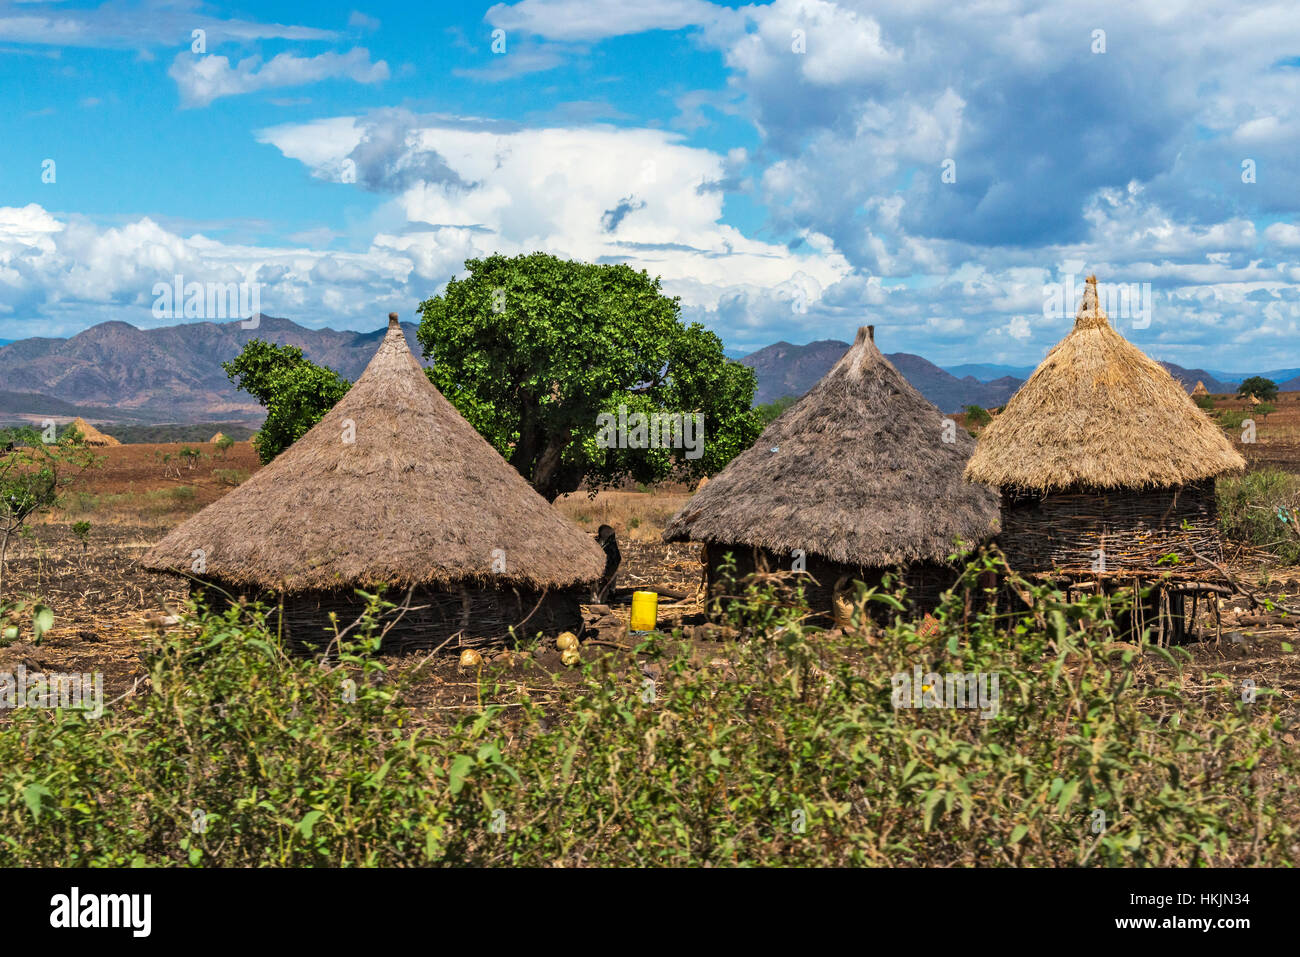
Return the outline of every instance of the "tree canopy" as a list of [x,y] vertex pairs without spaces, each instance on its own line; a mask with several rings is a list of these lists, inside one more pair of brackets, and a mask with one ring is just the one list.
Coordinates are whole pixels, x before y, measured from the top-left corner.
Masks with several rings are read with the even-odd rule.
[[1262,401],[1271,401],[1277,398],[1279,390],[1277,385],[1271,380],[1261,376],[1251,376],[1243,381],[1239,386],[1236,395],[1241,396],[1254,395]]
[[[720,339],[699,324],[682,321],[678,299],[662,294],[659,280],[624,265],[593,265],[537,253],[512,257],[497,255],[465,263],[469,276],[451,280],[444,293],[421,304],[418,338],[433,366],[427,371],[432,381],[471,423],[548,499],[578,488],[585,478],[592,488],[614,485],[626,478],[649,484],[675,474],[685,478],[716,472],[757,438],[761,422],[751,406],[755,384],[754,371],[725,357]],[[703,435],[694,434],[693,423],[703,421]]]
[[235,359],[222,365],[233,384],[257,399],[267,410],[266,421],[253,439],[254,447],[264,465],[308,431],[346,394],[351,384],[332,369],[312,363],[298,347],[283,346],[253,338]]

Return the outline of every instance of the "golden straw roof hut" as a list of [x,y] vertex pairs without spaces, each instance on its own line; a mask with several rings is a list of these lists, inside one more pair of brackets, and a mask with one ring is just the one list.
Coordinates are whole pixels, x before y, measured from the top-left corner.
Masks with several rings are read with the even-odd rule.
[[69,428],[76,428],[85,445],[101,447],[118,446],[122,443],[115,438],[101,431],[81,417],[77,417],[69,424]]
[[217,443],[225,438],[224,432],[218,431],[209,439],[209,443]]
[[1191,394],[1193,398],[1207,397],[1210,393],[1202,380],[1198,380]]
[[991,536],[997,515],[997,497],[991,490],[962,481],[962,471],[975,441],[916,391],[876,347],[872,326],[861,327],[853,345],[821,381],[766,428],[755,445],[735,458],[690,499],[664,530],[664,540],[706,542],[711,585],[718,579],[725,554],[732,553],[738,572],[795,567],[800,551],[819,587],[808,593],[815,609],[832,607],[834,585],[845,577],[874,584],[885,570],[903,566],[915,601],[932,603],[940,589],[956,579],[946,560],[962,544],[974,547]]
[[1101,550],[1107,569],[1148,568],[1172,551],[1188,562],[1192,548],[1206,556],[1219,554],[1213,483],[1217,476],[1242,469],[1246,463],[1220,428],[1199,408],[1172,375],[1113,330],[1098,300],[1095,276],[1089,276],[1073,329],[1049,354],[983,433],[965,472],[968,479],[1002,488],[1002,530],[999,538],[1012,566],[1024,572],[1074,566],[1096,568]]
[[142,558],[144,568],[190,575],[198,554],[202,561],[199,579],[230,594],[284,597],[286,622],[294,639],[322,637],[328,625],[328,612],[336,610],[343,625],[360,606],[353,590],[388,585],[387,597],[399,600],[412,589],[412,606],[429,606],[406,614],[389,637],[406,646],[433,645],[459,633],[459,644],[474,644],[503,637],[512,625],[521,634],[580,627],[579,589],[601,577],[606,558],[598,545],[538,494],[475,430],[429,380],[410,350],[394,314],[382,343],[358,382],[309,432],[245,482],[171,532]]

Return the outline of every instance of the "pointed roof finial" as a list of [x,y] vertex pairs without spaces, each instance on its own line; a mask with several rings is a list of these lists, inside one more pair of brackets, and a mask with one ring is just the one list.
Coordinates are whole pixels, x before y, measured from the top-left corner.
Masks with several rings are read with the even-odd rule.
[[1101,307],[1097,287],[1097,276],[1093,274],[1087,277],[1082,298],[1076,318],[1076,328],[1087,328],[1107,325],[1107,315]]
[[389,321],[389,327],[399,326],[399,320],[398,313],[394,312],[390,312],[388,317]]

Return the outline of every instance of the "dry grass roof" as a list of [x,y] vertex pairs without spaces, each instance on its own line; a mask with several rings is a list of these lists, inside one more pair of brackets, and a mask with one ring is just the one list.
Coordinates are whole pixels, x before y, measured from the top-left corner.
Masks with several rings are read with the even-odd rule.
[[[389,584],[400,586],[473,582],[560,588],[599,579],[606,559],[598,545],[550,505],[491,447],[430,382],[410,350],[394,316],[385,337],[366,370],[344,398],[305,435],[240,486],[172,531],[141,559],[145,568],[190,574],[195,549],[203,549],[206,570],[200,577],[288,592]],[[504,557],[504,572],[493,571],[493,559]]]
[[926,401],[878,351],[869,327],[863,327],[851,348],[815,387],[768,426],[755,446],[736,457],[685,505],[664,530],[664,539],[755,546],[786,554],[796,548],[842,564],[883,567],[923,560],[945,561],[959,540],[971,546],[991,536],[999,505],[994,491],[962,481],[962,470],[975,443],[968,434]]
[[1050,353],[982,434],[965,473],[970,480],[1038,493],[1075,487],[1095,489],[1134,488],[1177,485],[1238,470],[1246,464],[1220,428],[1200,409],[1168,372],[1113,330],[1099,303],[1095,276],[1088,279],[1074,328]]
[[76,417],[68,426],[76,428],[82,437],[84,444],[92,446],[116,446],[121,444],[119,440],[99,430],[81,417]]

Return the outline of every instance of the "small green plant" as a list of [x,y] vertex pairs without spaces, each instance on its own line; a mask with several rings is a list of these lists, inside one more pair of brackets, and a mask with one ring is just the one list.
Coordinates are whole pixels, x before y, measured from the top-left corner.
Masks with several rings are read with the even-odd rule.
[[985,426],[991,422],[993,417],[986,409],[978,405],[967,405],[963,410],[965,414],[967,423],[974,426],[979,427]]
[[202,454],[199,450],[190,446],[183,446],[178,453],[181,459],[185,464],[188,470],[193,471]]
[[250,473],[246,470],[240,469],[214,469],[212,473],[213,477],[219,484],[227,486],[234,487],[239,485],[248,478]]
[[1216,404],[1212,396],[1208,395],[1196,396],[1192,398],[1196,405],[1207,412],[1212,411],[1216,408]]
[[89,543],[89,534],[92,526],[89,521],[81,520],[71,524],[71,531],[81,545],[82,555],[84,561]]

